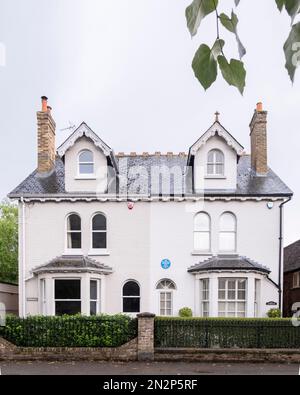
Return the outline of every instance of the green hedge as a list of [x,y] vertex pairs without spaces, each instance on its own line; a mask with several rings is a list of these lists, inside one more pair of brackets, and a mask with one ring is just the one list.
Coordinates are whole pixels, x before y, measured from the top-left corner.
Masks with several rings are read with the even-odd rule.
[[73,316],[51,317],[43,317],[37,316],[24,319],[11,316],[7,317],[6,322],[6,326],[0,329],[0,335],[17,346],[28,347],[117,347],[122,345],[131,340],[137,336],[137,320],[124,315],[109,316],[105,315],[93,316],[95,317]]
[[266,348],[270,349],[275,348],[300,348],[300,327],[293,326],[291,319],[212,319],[201,319],[197,318],[193,319],[173,318],[155,318],[155,346],[163,348]]

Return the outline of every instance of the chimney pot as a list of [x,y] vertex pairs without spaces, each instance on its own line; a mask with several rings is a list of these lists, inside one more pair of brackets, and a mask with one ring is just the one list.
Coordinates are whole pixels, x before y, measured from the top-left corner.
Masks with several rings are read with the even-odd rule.
[[262,112],[263,110],[263,103],[262,102],[258,102],[257,105],[257,112]]
[[42,96],[41,98],[42,102],[42,112],[47,112],[48,110],[47,111],[48,103],[48,98],[46,96]]

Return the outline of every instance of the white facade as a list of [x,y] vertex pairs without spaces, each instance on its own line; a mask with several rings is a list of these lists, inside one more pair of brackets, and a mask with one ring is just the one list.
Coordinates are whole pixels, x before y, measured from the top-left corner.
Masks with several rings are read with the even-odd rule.
[[[220,133],[212,133],[195,144],[194,183],[196,191],[225,191],[216,195],[181,197],[152,197],[128,198],[106,195],[108,179],[107,162],[108,154],[87,135],[72,136],[73,141],[59,152],[64,160],[66,194],[24,196],[20,198],[20,257],[19,261],[20,283],[20,312],[22,316],[43,314],[54,315],[69,305],[78,312],[89,315],[93,304],[96,313],[135,313],[147,311],[160,315],[178,315],[179,310],[184,307],[191,308],[195,316],[265,317],[270,307],[279,307],[279,271],[280,205],[287,200],[284,196],[239,196],[229,192],[237,190],[238,164],[244,149],[217,123]],[[71,261],[73,256],[87,257],[93,261],[111,268],[111,273],[89,267],[80,267],[37,270],[58,257],[67,257]],[[252,267],[228,268],[210,268],[196,272],[189,271],[193,266],[218,256],[228,260],[244,257],[258,263]],[[80,174],[80,153],[86,150],[92,153],[93,163],[84,162],[82,168],[87,170],[87,174]],[[195,216],[199,213],[205,213],[209,219],[209,228],[205,230],[205,224],[196,225]],[[224,213],[229,213],[235,220],[234,230],[221,224]],[[80,219],[80,226],[75,224],[70,232],[68,219],[71,214]],[[106,222],[93,228],[93,217],[100,213]],[[65,296],[61,286],[66,279],[73,288]],[[162,268],[163,260],[168,260],[169,268]],[[202,243],[207,244],[207,248],[198,248]],[[103,234],[99,237],[94,235],[97,231]],[[221,248],[221,241],[229,248]],[[201,239],[199,244],[195,242],[195,237]],[[124,288],[128,280],[133,283]],[[77,233],[73,240],[72,232]]]

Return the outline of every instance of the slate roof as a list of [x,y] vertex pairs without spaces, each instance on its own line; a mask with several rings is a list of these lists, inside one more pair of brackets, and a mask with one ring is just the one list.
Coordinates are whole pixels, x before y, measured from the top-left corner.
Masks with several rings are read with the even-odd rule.
[[[160,169],[161,173],[167,175],[170,169],[175,169],[175,173],[183,175],[186,171],[187,155],[179,154],[181,155],[140,155],[134,156],[128,155],[117,158],[120,176],[120,194],[155,196],[162,194],[170,195],[162,190],[162,181],[158,181],[157,177],[151,177],[151,172],[156,169]],[[255,197],[264,196],[270,196],[283,197],[292,196],[292,192],[274,172],[270,168],[266,177],[258,177],[251,171],[251,158],[247,155],[242,155],[239,160],[238,167],[237,186],[236,190],[210,190],[204,191],[205,196],[231,196],[244,197],[251,196]],[[54,171],[49,176],[40,176],[36,170],[28,177],[15,189],[8,196],[14,198],[45,195],[76,195],[76,193],[68,194],[65,190],[65,177],[64,164],[61,158],[57,158]],[[171,177],[170,186],[170,194],[181,195],[184,190],[183,186],[184,182],[182,177]]]
[[293,272],[299,270],[300,270],[300,240],[290,245],[284,249],[284,272],[286,273]]
[[43,265],[36,267],[31,271],[36,274],[38,273],[51,272],[72,271],[74,272],[81,271],[79,272],[92,270],[101,273],[108,274],[112,272],[112,268],[103,264],[99,263],[91,258],[84,256],[61,256],[55,258],[49,262]]
[[220,256],[215,256],[203,262],[193,266],[188,269],[188,273],[197,273],[209,271],[230,270],[244,270],[257,271],[268,274],[271,272],[269,269],[250,259],[246,257],[242,257],[237,255],[218,255]]

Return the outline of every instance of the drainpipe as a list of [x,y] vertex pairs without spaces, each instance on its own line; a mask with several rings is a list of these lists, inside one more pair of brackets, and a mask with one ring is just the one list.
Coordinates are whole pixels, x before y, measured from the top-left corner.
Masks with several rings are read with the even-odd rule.
[[26,316],[26,297],[25,293],[26,287],[25,270],[26,256],[26,230],[25,209],[25,202],[23,197],[21,197],[22,211],[22,261],[20,267],[20,271],[21,273],[20,278],[22,281],[22,285],[21,283],[22,289],[22,317],[25,318]]
[[282,267],[283,247],[283,211],[284,205],[291,201],[292,197],[289,197],[288,200],[287,200],[280,204],[279,208],[280,210],[280,227],[279,246],[279,278],[278,282],[279,294],[279,308],[282,312],[282,271],[283,273]]

